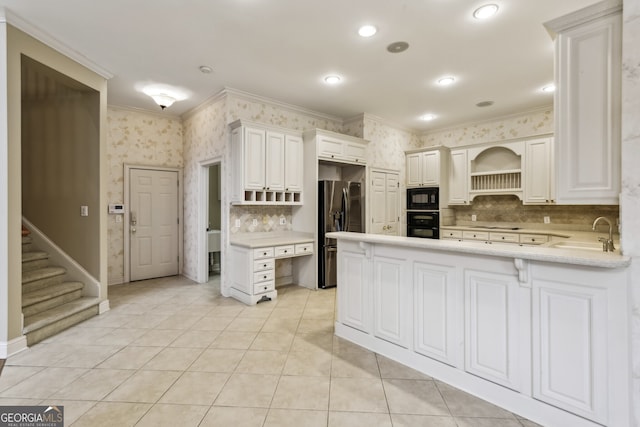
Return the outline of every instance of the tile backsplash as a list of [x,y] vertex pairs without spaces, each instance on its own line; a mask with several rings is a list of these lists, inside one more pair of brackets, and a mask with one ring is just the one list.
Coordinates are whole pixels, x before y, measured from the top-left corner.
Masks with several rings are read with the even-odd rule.
[[[273,232],[278,231],[292,231],[292,206],[250,206],[236,205],[231,206],[229,218],[229,229],[231,233]],[[285,218],[286,225],[280,225],[280,218]],[[240,220],[240,227],[236,227],[236,220]]]

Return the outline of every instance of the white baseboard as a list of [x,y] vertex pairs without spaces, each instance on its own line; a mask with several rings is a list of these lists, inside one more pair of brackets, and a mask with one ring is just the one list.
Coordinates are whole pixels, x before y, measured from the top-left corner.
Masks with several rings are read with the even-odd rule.
[[98,307],[99,309],[99,313],[97,314],[102,314],[110,310],[110,303],[108,299],[107,299],[100,302]]
[[9,357],[27,349],[28,348],[26,336],[25,335],[13,339],[9,341],[0,341],[0,359],[6,359]]

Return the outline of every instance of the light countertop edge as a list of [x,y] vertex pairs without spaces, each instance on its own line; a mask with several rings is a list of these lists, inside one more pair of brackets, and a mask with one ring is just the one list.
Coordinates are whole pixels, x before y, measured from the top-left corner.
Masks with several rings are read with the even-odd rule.
[[325,236],[341,240],[398,246],[409,248],[436,250],[471,254],[524,259],[565,264],[570,264],[604,268],[621,268],[629,266],[632,258],[616,253],[610,253],[538,246],[526,246],[502,244],[489,244],[484,242],[430,239],[372,234],[345,232],[331,232]]
[[309,243],[314,241],[314,237],[313,233],[290,231],[283,232],[269,232],[241,233],[230,235],[230,244],[232,245],[250,248],[255,248],[286,245],[305,243]]

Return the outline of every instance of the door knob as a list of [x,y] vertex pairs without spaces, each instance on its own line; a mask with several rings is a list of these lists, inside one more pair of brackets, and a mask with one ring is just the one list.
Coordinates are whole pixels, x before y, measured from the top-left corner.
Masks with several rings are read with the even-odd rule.
[[136,233],[136,228],[135,227],[131,227],[131,231],[132,233]]

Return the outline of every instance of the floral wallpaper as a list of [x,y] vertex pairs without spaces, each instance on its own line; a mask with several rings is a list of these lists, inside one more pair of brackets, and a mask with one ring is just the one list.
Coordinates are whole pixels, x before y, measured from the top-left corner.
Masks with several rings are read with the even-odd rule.
[[[107,113],[107,161],[109,169],[107,187],[107,203],[124,203],[124,164],[161,166],[170,167],[183,167],[183,133],[182,120],[178,118],[168,118],[150,113],[143,113],[109,106]],[[116,222],[117,215],[108,215],[108,284],[122,283],[124,279],[124,222]]]

